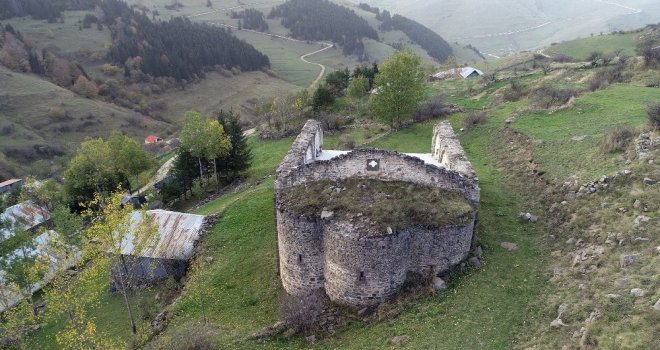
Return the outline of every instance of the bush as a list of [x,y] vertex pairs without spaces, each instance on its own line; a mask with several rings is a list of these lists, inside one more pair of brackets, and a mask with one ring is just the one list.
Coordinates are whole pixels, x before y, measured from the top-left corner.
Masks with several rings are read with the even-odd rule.
[[473,128],[473,127],[486,121],[487,119],[487,115],[485,111],[475,111],[477,112],[472,112],[466,116],[463,120],[463,124],[462,125],[465,130],[469,130]]
[[441,95],[436,95],[430,99],[426,102],[417,107],[413,113],[411,118],[413,122],[420,122],[439,117],[447,114],[446,105],[444,101],[444,97]]
[[598,71],[592,78],[589,82],[588,87],[591,92],[604,88],[613,83],[625,82],[629,79],[629,75],[625,71],[625,60],[620,62],[616,66]]
[[605,137],[603,145],[603,150],[608,153],[619,151],[624,151],[627,147],[630,142],[633,138],[635,134],[634,128],[623,126],[618,126],[609,130]]
[[353,118],[349,116],[343,116],[337,115],[327,111],[323,111],[318,113],[318,119],[322,124],[324,130],[332,131],[336,130],[340,130],[349,125],[353,122]]
[[48,114],[49,117],[56,120],[62,120],[67,118],[67,112],[60,106],[54,106],[49,109]]
[[95,83],[89,80],[82,75],[80,75],[76,81],[72,89],[75,92],[83,96],[88,98],[92,98],[98,96],[99,90]]
[[113,76],[117,74],[122,71],[122,68],[111,64],[110,64],[107,63],[102,65],[101,70],[104,74],[109,76]]
[[334,96],[330,90],[326,85],[320,85],[314,93],[312,101],[312,106],[315,111],[317,111],[324,107],[329,106],[333,104],[335,100]]
[[576,89],[568,88],[560,89],[562,88],[546,87],[542,87],[533,92],[533,98],[536,104],[544,108],[548,108],[554,105],[562,105],[567,103],[573,97],[578,96],[578,92]]
[[322,290],[315,292],[310,292],[301,296],[295,296],[284,293],[281,297],[278,311],[280,320],[284,322],[291,327],[295,327],[302,332],[309,332],[319,329],[319,322],[324,306],[324,299]]
[[504,100],[511,102],[515,102],[520,100],[526,93],[527,91],[526,87],[516,80],[511,80],[510,87],[504,90],[503,96]]
[[660,102],[659,102],[649,105],[649,106],[647,110],[647,113],[651,126],[656,129],[660,127]]

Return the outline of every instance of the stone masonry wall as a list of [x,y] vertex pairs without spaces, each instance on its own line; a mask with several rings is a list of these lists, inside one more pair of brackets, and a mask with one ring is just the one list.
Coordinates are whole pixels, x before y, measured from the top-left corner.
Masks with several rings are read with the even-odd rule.
[[[396,294],[405,281],[407,272],[436,273],[449,269],[466,258],[472,241],[476,211],[479,200],[479,187],[469,162],[465,158],[449,124],[440,124],[434,128],[433,154],[446,168],[426,164],[420,159],[389,151],[379,150],[357,150],[330,160],[320,161],[315,159],[322,150],[322,131],[320,123],[309,120],[278,169],[275,185],[276,212],[281,279],[285,289],[289,294],[299,295],[322,288],[334,302],[352,305],[368,305],[377,303]],[[291,187],[321,180],[343,180],[352,177],[407,182],[461,193],[475,208],[475,213],[467,225],[432,229],[413,227],[380,235],[362,235],[363,226],[355,225],[349,220],[311,218],[288,214],[279,194]]]
[[447,169],[457,171],[470,177],[475,178],[475,173],[470,163],[465,156],[464,152],[448,121],[444,121],[434,126],[434,133],[432,145],[433,157],[446,167]]

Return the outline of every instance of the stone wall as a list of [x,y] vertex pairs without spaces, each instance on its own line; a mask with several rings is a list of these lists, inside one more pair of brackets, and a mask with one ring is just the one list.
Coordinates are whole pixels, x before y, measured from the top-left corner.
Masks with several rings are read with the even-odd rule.
[[[380,150],[356,150],[329,160],[315,160],[322,148],[322,130],[319,122],[310,120],[306,124],[279,168],[275,184],[276,210],[281,279],[287,293],[298,295],[322,288],[334,302],[352,305],[368,305],[377,303],[396,294],[405,281],[408,272],[437,273],[447,270],[466,258],[472,242],[476,212],[479,200],[479,187],[469,162],[465,158],[449,124],[440,124],[434,129],[433,154],[446,168],[427,164],[420,159],[395,152]],[[286,206],[279,194],[290,187],[323,180],[344,180],[352,177],[390,181],[402,181],[461,193],[475,209],[472,219],[465,226],[450,226],[433,229],[417,227],[410,227],[394,232],[360,234],[370,229],[368,225],[360,224],[355,220],[347,219],[302,217],[286,212]]]
[[[379,179],[386,181],[403,181],[428,186],[441,188],[445,190],[463,193],[464,197],[473,205],[479,202],[479,188],[476,180],[462,173],[426,164],[421,159],[391,151],[372,149],[359,149],[329,160],[322,160],[300,165],[294,168],[290,168],[285,172],[279,173],[275,185],[277,190],[321,180],[339,181],[354,177],[358,178]],[[379,164],[378,170],[368,170],[367,162],[375,159]]]
[[444,121],[434,126],[434,134],[432,144],[432,153],[434,158],[436,159],[449,170],[454,170],[473,178],[475,177],[475,173],[470,163],[467,159],[459,142],[453,131],[452,127],[448,121]]

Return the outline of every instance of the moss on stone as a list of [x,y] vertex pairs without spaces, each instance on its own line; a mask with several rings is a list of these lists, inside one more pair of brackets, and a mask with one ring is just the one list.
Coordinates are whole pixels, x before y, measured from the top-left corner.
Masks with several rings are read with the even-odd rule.
[[394,231],[413,226],[418,226],[438,228],[450,225],[463,225],[469,221],[474,209],[460,193],[452,192],[433,187],[419,185],[407,182],[363,179],[352,178],[340,182],[320,181],[292,187],[282,191],[280,200],[285,206],[283,210],[291,214],[312,218],[319,218],[324,210],[332,213],[333,217],[339,219],[348,219],[356,217],[366,217],[373,221],[378,228],[391,227]]

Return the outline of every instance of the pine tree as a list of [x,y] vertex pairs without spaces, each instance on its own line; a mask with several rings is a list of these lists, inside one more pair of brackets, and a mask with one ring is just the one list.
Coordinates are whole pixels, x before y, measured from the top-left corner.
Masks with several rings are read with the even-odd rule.
[[228,174],[230,178],[234,178],[250,167],[253,157],[251,149],[247,142],[247,138],[244,134],[244,130],[240,125],[238,117],[232,110],[225,112],[221,110],[218,114],[218,121],[223,125],[225,132],[229,137],[232,147],[227,156],[217,162],[218,171]]

